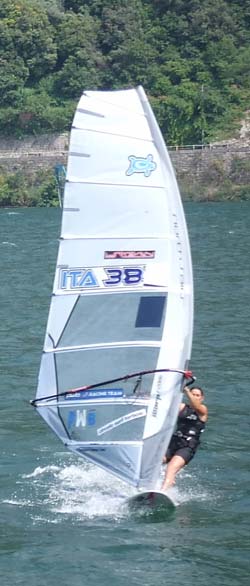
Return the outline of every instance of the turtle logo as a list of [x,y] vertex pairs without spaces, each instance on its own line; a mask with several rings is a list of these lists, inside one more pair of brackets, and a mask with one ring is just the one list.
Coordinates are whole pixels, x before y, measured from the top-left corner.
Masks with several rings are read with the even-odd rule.
[[143,173],[145,177],[149,177],[154,170],[155,170],[157,166],[155,162],[153,160],[153,155],[149,154],[145,158],[141,157],[137,157],[131,154],[128,158],[130,162],[129,168],[127,169],[126,174],[127,176],[131,176],[135,173]]

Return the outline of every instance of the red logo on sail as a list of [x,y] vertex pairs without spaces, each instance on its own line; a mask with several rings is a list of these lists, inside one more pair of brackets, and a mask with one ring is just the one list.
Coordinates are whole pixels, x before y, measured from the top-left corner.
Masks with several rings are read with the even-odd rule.
[[105,251],[104,254],[104,258],[107,259],[139,259],[137,258],[144,259],[150,259],[155,258],[155,251],[153,250],[146,250],[142,251]]

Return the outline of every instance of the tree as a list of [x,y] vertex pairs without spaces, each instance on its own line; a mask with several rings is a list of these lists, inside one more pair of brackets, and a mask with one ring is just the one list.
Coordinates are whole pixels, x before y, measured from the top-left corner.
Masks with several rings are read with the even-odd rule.
[[58,60],[57,67],[59,70],[56,76],[56,83],[55,88],[57,93],[61,93],[66,97],[78,97],[84,88],[96,89],[101,86],[102,70],[104,63],[103,57],[98,47],[97,36],[99,25],[97,20],[90,16],[87,10],[77,14],[69,12],[65,13],[62,21],[58,28]]
[[22,59],[25,66],[28,70],[29,74],[29,84],[42,77],[45,71],[52,70],[56,62],[56,46],[54,40],[54,32],[53,28],[50,24],[45,10],[36,3],[31,0],[2,0],[0,15],[5,32],[5,39],[8,38],[8,49],[13,61],[16,58]]

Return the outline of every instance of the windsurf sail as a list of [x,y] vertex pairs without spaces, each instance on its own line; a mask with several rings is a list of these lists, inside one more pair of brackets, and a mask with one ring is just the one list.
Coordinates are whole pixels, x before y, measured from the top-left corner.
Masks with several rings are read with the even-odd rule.
[[174,430],[186,371],[191,353],[193,319],[193,299],[192,268],[188,236],[182,204],[173,168],[158,125],[142,87],[130,90],[106,92],[84,92],[75,113],[71,132],[63,206],[61,234],[52,296],[41,363],[36,397],[32,402],[46,422],[69,449],[133,485],[150,489],[155,486],[160,472],[162,458]]

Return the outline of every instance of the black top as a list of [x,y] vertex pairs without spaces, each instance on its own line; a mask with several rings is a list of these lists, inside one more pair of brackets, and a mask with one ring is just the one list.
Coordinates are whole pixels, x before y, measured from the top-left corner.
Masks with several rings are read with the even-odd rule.
[[185,405],[179,414],[177,421],[177,426],[176,430],[174,434],[175,436],[186,437],[193,437],[197,440],[199,440],[200,434],[204,431],[205,427],[205,422],[202,421],[196,411],[189,405]]

